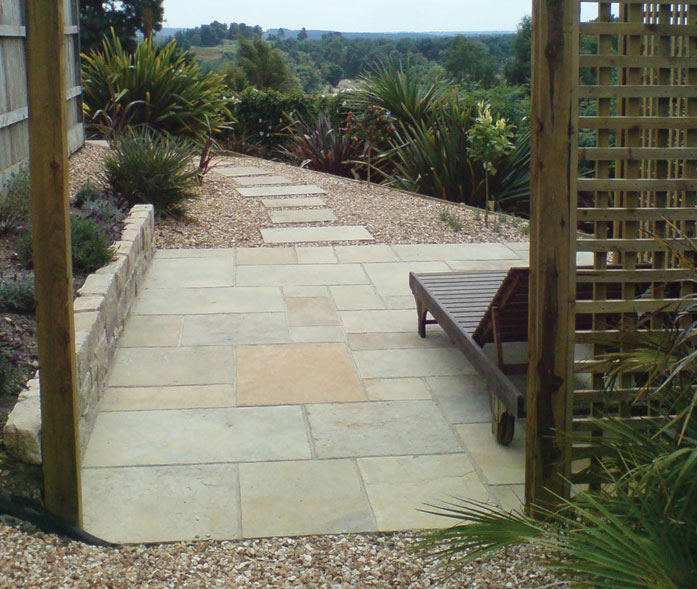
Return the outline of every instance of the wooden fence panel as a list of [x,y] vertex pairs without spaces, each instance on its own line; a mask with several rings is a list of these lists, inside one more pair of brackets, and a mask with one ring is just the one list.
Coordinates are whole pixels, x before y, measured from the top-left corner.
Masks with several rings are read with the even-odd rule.
[[[687,236],[696,236],[697,214],[697,0],[616,1],[588,0],[564,0],[564,9],[574,11],[578,18],[579,58],[570,97],[579,112],[571,127],[579,130],[574,146],[579,166],[572,169],[577,181],[569,195],[579,225],[570,224],[569,232],[580,231],[571,244],[570,256],[582,251],[592,253],[592,268],[576,268],[574,282],[586,290],[582,301],[567,302],[574,318],[568,333],[569,344],[576,349],[573,384],[567,391],[566,405],[572,407],[571,432],[589,432],[591,416],[615,415],[633,420],[654,415],[656,399],[645,393],[637,403],[637,395],[643,388],[646,376],[635,371],[620,372],[612,382],[607,378],[607,353],[630,351],[627,334],[638,331],[660,333],[675,310],[681,309],[680,296],[695,291],[693,280],[656,238],[663,239],[680,251],[685,249]],[[549,476],[569,476],[573,483],[594,484],[594,458],[582,439],[558,449],[557,456],[530,456],[541,463],[527,467],[527,472],[545,472]],[[540,294],[559,287],[564,274],[547,280],[539,260],[532,256],[532,280]],[[527,498],[531,502],[546,495],[538,483],[527,479]],[[581,23],[581,5],[596,5],[598,15],[589,23]],[[531,331],[531,360],[539,361],[543,351]],[[536,46],[550,47],[546,32],[538,26]],[[549,92],[549,88],[534,80],[533,93]],[[565,43],[574,45],[572,27],[567,27]],[[529,427],[528,443],[540,443]],[[560,464],[559,456],[571,456],[572,464]],[[563,247],[563,239],[546,247]],[[533,171],[543,160],[538,157],[533,163]],[[529,385],[536,386],[536,379],[529,375]],[[565,117],[567,112],[560,110],[554,116]],[[563,401],[551,399],[551,407]]]
[[[29,156],[29,145],[25,41],[26,35],[25,0],[0,0],[0,182],[27,161]],[[64,0],[64,11],[66,42],[66,90],[69,149],[71,154],[84,144],[84,128],[82,110],[82,95],[80,81],[78,0]]]

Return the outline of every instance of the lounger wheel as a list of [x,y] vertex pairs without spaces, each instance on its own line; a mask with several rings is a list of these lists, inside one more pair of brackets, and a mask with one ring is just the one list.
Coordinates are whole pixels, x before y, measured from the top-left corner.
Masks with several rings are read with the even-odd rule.
[[492,431],[497,442],[508,446],[513,439],[515,430],[515,418],[507,409],[503,403],[495,397],[492,401]]

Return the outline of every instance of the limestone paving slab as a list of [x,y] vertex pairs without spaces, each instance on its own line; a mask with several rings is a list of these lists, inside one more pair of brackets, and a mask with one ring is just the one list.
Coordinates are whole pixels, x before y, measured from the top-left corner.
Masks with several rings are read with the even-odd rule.
[[282,176],[255,176],[239,177],[234,181],[240,186],[259,186],[266,185],[289,184],[293,182],[289,179]]
[[340,311],[339,314],[341,321],[347,333],[394,332],[410,332],[415,329],[416,321],[416,314],[410,310],[351,310],[349,311]]
[[453,524],[452,520],[419,511],[430,509],[429,505],[452,501],[453,497],[478,501],[487,501],[489,494],[465,453],[444,455],[361,458],[356,460],[380,531],[391,531],[411,529],[428,529],[449,527]]
[[186,409],[228,407],[235,406],[234,387],[230,384],[220,384],[218,385],[189,385],[165,387],[110,387],[106,389],[100,404],[100,411],[124,411]]
[[364,285],[359,285],[351,286],[332,286],[330,289],[338,310],[375,310],[384,309],[385,306],[382,300],[377,295],[372,286]]
[[372,235],[364,226],[327,226],[323,227],[294,227],[272,228],[262,228],[261,233],[263,238],[266,243],[294,243],[317,242],[346,241],[371,241],[374,239]]
[[157,386],[213,384],[226,384],[234,382],[234,355],[232,346],[201,346],[195,347],[160,348],[123,348],[117,349],[108,382],[109,386]]
[[441,413],[432,401],[424,400],[408,401],[377,401],[362,403],[322,404],[308,405],[307,410],[314,446],[318,457],[323,458],[417,455],[462,452],[462,447],[443,418]]
[[224,257],[225,258],[234,256],[234,248],[173,248],[171,249],[160,249],[155,251],[154,259],[194,258]]
[[292,266],[276,265],[242,266],[237,269],[237,285],[242,286],[320,286],[350,284],[368,284],[368,279],[360,264],[304,264]]
[[182,346],[199,346],[206,345],[211,346],[232,344],[236,345],[262,343],[287,343],[291,341],[286,315],[282,313],[237,313],[219,315],[215,314],[186,316],[183,321]]
[[320,194],[326,194],[326,191],[315,185],[294,185],[290,186],[279,186],[257,187],[241,187],[237,189],[241,196],[246,197],[262,197],[285,196],[299,195]]
[[237,265],[264,265],[269,264],[273,265],[284,264],[293,264],[297,263],[297,255],[294,247],[280,247],[276,248],[238,248],[236,259]]
[[416,307],[415,300],[413,296],[405,295],[396,295],[392,296],[386,296],[382,297],[384,302],[387,309],[397,310],[412,309],[415,314]]
[[119,347],[159,347],[178,346],[180,342],[183,318],[177,315],[163,315],[159,316],[148,316],[130,317],[127,321],[123,332],[119,339]]
[[237,405],[272,405],[364,401],[366,398],[345,344],[337,343],[319,344],[297,344],[270,346],[242,346],[238,348],[237,389]]
[[[488,483],[496,485],[501,484],[523,484],[525,480],[525,422],[520,420],[516,423],[514,439],[508,446],[496,443],[491,432],[491,423],[477,423],[456,425],[455,429],[475,463],[483,471]],[[486,443],[488,435],[490,443]]]
[[391,246],[402,261],[436,261],[459,260],[501,260],[505,259],[518,260],[519,256],[504,244],[494,243],[476,243],[472,244],[422,244],[414,245],[410,244],[396,245]]
[[219,287],[229,287],[234,285],[234,261],[232,255],[228,257],[185,258],[160,258],[152,260],[144,285],[144,289]]
[[368,398],[372,401],[394,401],[409,400],[426,399],[430,400],[432,398],[430,390],[423,379],[416,378],[388,378],[384,379],[367,379],[363,381]]
[[351,333],[346,335],[349,346],[352,350],[384,350],[407,349],[440,348],[451,348],[452,344],[445,332],[437,326],[429,326],[429,331],[426,338],[421,338],[418,334],[416,328],[416,316],[414,316],[414,330],[410,333],[405,332],[395,333]]
[[301,223],[308,222],[327,222],[336,221],[337,217],[331,209],[322,208],[312,209],[296,209],[270,210],[268,213],[272,223],[277,224]]
[[350,246],[335,246],[335,251],[340,262],[345,263],[370,263],[399,261],[398,257],[389,245],[377,244],[372,245]]
[[479,375],[469,375],[430,377],[426,377],[426,382],[431,390],[434,399],[441,408],[449,423],[491,423],[490,399],[485,381]]
[[343,329],[339,326],[291,326],[290,329],[291,340],[296,343],[310,343],[333,342],[346,342],[346,335]]
[[436,261],[432,262],[411,262],[379,263],[365,263],[363,266],[373,285],[381,296],[413,296],[409,287],[409,273],[412,272],[420,273],[425,272],[450,272],[449,266],[441,261]]
[[183,541],[229,539],[241,537],[239,505],[237,497],[238,477],[236,465],[221,465],[201,465],[83,469],[82,478],[83,517],[85,530],[110,542],[145,543],[178,540]]
[[217,166],[212,169],[218,174],[229,177],[239,177],[263,175],[269,175],[269,172],[267,172],[261,168],[251,166],[227,167],[219,167]]
[[298,259],[298,263],[303,264],[322,264],[337,263],[338,261],[334,251],[334,248],[330,246],[326,247],[306,247],[296,246],[295,248]]
[[[273,287],[242,287],[171,289],[154,289],[144,290],[139,296],[132,312],[135,315],[176,315],[199,314],[239,313],[262,312],[281,312],[285,310],[285,305],[280,289]],[[238,273],[246,268],[238,268]],[[265,266],[256,266],[257,269]]]
[[325,206],[325,202],[319,197],[313,197],[299,198],[295,198],[265,198],[261,199],[262,204],[267,208],[290,208],[313,207]]
[[301,298],[289,298],[286,302],[287,308],[288,322],[290,326],[310,326],[339,325],[339,318],[335,307],[330,297],[307,297]]
[[373,350],[353,351],[353,357],[361,378],[389,378],[406,377],[445,376],[461,374],[473,374],[474,370],[459,350],[452,348],[424,349]]
[[327,460],[319,461],[240,464],[240,489],[242,512],[242,532],[245,537],[258,537],[291,535],[323,534],[368,531],[376,531],[376,525],[355,464],[349,460]]
[[100,412],[98,416],[84,456],[83,467],[145,466],[150,465],[218,463],[273,460],[308,459],[311,455],[303,418],[300,407],[241,407],[235,408],[141,411]]

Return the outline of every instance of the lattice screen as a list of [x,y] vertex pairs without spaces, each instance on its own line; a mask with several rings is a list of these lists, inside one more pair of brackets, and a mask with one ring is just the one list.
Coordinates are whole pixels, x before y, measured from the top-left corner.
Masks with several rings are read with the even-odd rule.
[[[580,230],[576,243],[577,252],[592,252],[592,267],[577,267],[576,335],[577,350],[573,429],[578,432],[588,428],[586,416],[601,411],[630,416],[651,414],[649,404],[631,404],[641,382],[640,374],[622,374],[615,392],[608,396],[600,354],[622,350],[625,330],[661,330],[660,312],[676,311],[686,290],[693,288],[689,272],[680,268],[654,237],[661,237],[679,249],[684,246],[683,235],[694,236],[697,210],[697,0],[642,2],[625,1],[612,3],[582,2],[597,8],[599,17],[591,22],[581,22],[578,96],[579,166],[577,218]],[[576,459],[588,457],[582,444],[576,443],[571,455]],[[588,482],[587,475],[576,473],[571,480]],[[576,462],[576,472],[588,463]],[[587,359],[578,359],[586,347]]]

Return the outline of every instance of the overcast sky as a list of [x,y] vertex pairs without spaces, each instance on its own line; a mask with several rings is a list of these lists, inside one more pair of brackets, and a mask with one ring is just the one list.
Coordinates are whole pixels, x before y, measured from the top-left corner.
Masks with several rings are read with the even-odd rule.
[[531,13],[531,0],[282,0],[258,0],[241,2],[232,0],[164,0],[165,18],[164,27],[192,27],[215,20],[226,23],[235,22],[244,22],[249,25],[259,25],[264,29],[283,27],[293,29],[307,28],[353,32],[438,31],[464,31],[515,30],[517,24],[523,16]]

